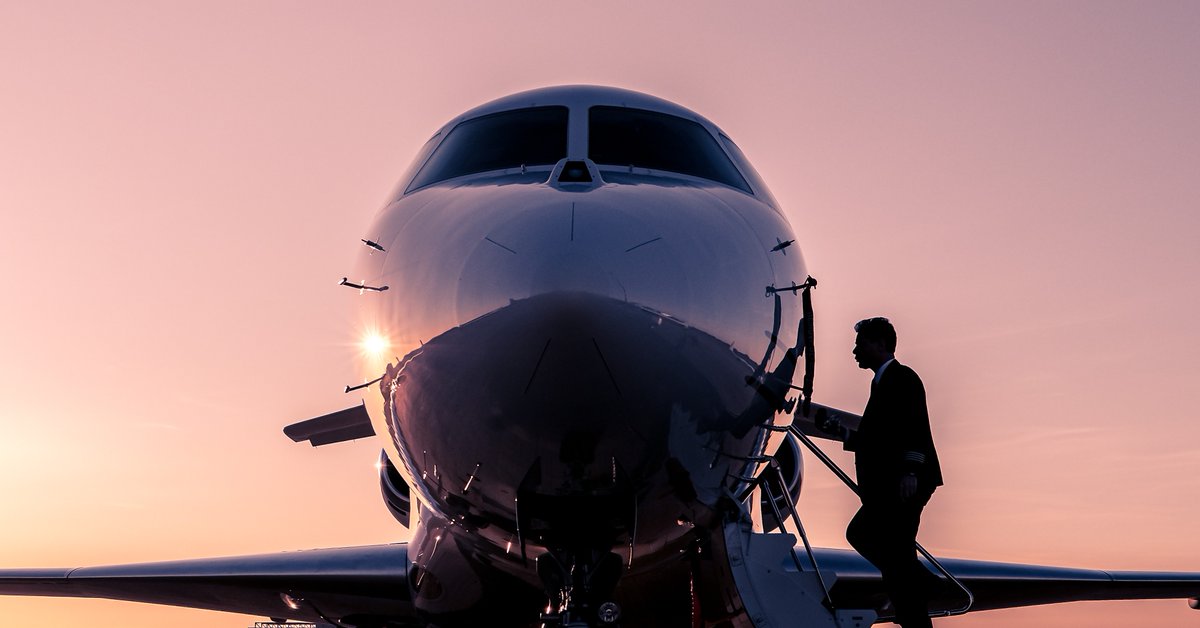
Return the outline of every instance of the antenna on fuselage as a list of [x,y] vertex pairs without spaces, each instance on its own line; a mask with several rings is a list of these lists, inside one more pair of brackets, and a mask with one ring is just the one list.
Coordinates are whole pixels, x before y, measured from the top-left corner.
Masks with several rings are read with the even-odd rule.
[[340,285],[358,289],[360,294],[364,293],[366,291],[384,292],[390,288],[386,285],[377,287],[358,283],[350,282],[347,277],[343,277],[338,285]]
[[348,393],[368,387],[379,382],[383,379],[383,375],[379,377],[367,382],[352,386],[347,384],[345,387],[344,393]]

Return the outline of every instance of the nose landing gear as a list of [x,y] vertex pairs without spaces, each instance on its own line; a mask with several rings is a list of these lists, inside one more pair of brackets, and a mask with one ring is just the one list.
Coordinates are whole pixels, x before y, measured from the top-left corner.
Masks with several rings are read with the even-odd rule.
[[538,572],[549,598],[546,612],[541,615],[542,628],[618,628],[622,609],[611,598],[622,571],[621,559],[617,554],[606,551],[547,552],[538,556],[536,563]]

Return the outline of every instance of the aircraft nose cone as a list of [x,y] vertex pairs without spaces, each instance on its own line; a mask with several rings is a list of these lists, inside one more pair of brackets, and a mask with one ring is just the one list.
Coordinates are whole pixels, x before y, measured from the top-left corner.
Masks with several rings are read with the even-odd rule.
[[[551,193],[515,196],[507,203],[474,213],[478,222],[469,228],[480,236],[471,242],[454,284],[437,287],[453,293],[457,324],[462,324],[518,301],[545,294],[584,293],[642,306],[712,333],[748,354],[761,355],[771,331],[773,301],[764,297],[763,288],[776,282],[766,247],[750,225],[747,214],[702,190],[612,185],[584,194]],[[786,342],[794,331],[790,328],[777,330]],[[798,254],[786,259],[777,253],[779,263],[799,261]],[[804,278],[799,269],[785,275]]]
[[535,268],[529,283],[529,296],[551,292],[584,292],[617,298],[621,297],[619,283],[601,259],[580,247],[568,247],[565,249],[551,253]]
[[[469,320],[504,306],[512,301],[550,293],[576,292],[602,296],[624,301],[628,298],[623,278],[629,273],[624,258],[630,241],[645,240],[647,231],[643,221],[630,213],[565,201],[560,201],[531,207],[503,216],[469,255],[459,280],[457,305],[460,321]],[[656,263],[654,273],[669,273],[670,261]]]

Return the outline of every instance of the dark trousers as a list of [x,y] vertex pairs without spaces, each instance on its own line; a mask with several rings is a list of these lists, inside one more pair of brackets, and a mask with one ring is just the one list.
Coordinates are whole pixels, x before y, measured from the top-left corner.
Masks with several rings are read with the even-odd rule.
[[849,524],[846,532],[847,540],[856,551],[879,569],[895,611],[895,622],[906,628],[920,628],[933,626],[928,614],[929,593],[937,578],[918,561],[915,546],[921,513],[931,497],[932,491],[923,491],[904,502],[893,496],[875,498],[864,494],[863,504]]

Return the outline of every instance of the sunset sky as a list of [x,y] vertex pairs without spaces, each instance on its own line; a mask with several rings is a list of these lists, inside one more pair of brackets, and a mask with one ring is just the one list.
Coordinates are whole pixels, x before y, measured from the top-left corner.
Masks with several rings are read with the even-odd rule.
[[[854,320],[885,314],[899,327],[899,357],[924,376],[946,482],[927,509],[920,540],[938,555],[1110,569],[1200,570],[1200,325],[1193,319],[1200,307],[1200,4],[1189,2],[800,3],[796,2],[338,2],[286,1],[0,2],[0,556],[0,567],[80,566],[376,543],[406,539],[378,497],[375,439],[316,449],[289,442],[282,426],[358,403],[342,386],[357,382],[353,292],[337,287],[370,220],[418,148],[444,121],[477,104],[523,89],[573,83],[613,85],[670,99],[711,119],[736,139],[785,208],[815,278],[819,357],[815,400],[857,412],[866,400],[869,377],[850,360]],[[0,597],[4,626],[244,627],[261,618],[108,601]],[[1197,626],[1200,616],[1182,601],[1075,604],[985,613],[936,622],[947,627]],[[841,546],[854,499],[811,461],[800,508],[816,544]]]

